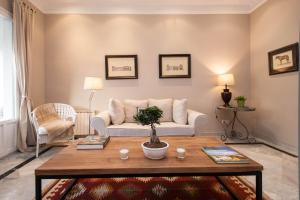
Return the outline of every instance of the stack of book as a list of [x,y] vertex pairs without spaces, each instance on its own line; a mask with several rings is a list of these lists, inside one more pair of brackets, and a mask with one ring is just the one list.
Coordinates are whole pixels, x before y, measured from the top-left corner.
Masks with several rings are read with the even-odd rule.
[[80,150],[94,150],[104,149],[108,142],[109,142],[110,138],[109,136],[107,137],[91,137],[89,136],[81,140],[77,143],[77,149]]
[[243,155],[239,153],[233,149],[227,146],[217,146],[213,147],[203,147],[202,150],[213,160],[217,163],[220,164],[230,164],[245,163],[249,163],[249,159]]

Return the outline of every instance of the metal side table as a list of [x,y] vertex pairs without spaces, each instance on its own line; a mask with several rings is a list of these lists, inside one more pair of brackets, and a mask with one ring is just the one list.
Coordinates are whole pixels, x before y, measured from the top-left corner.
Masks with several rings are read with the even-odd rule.
[[[215,111],[217,121],[221,124],[224,130],[225,134],[221,135],[221,139],[222,141],[226,141],[228,138],[231,139],[248,140],[249,143],[255,143],[256,141],[254,137],[250,137],[250,135],[249,131],[247,127],[238,117],[238,112],[252,112],[256,110],[256,108],[250,107],[232,107],[218,106]],[[219,111],[223,111],[229,111],[233,112],[233,116],[232,121],[231,119],[229,123],[222,123],[222,121],[219,116]],[[246,132],[239,132],[235,130],[235,126],[238,122]]]

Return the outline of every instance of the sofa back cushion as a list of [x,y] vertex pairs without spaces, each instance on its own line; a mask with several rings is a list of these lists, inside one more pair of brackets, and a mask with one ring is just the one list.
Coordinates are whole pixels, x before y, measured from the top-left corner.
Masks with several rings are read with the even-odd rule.
[[154,106],[156,106],[163,111],[163,116],[160,120],[160,122],[169,122],[173,121],[173,116],[172,118],[173,111],[172,106],[173,108],[173,100],[171,99],[149,99],[149,107]]
[[125,122],[127,123],[131,123],[136,122],[133,117],[135,115],[136,115],[139,109],[144,109],[148,107],[148,101],[146,100],[132,100],[128,99],[124,101],[125,111]]
[[112,123],[113,124],[118,124],[118,125],[123,123],[125,119],[124,104],[120,101],[116,99],[110,99],[108,108]]
[[187,99],[182,99],[180,100],[174,100],[173,103],[173,119],[177,124],[181,124],[183,125],[187,124],[188,113],[187,112]]

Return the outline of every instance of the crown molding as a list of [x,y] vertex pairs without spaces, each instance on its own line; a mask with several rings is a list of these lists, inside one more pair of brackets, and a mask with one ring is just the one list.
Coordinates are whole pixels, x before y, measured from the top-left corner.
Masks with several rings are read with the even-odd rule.
[[250,10],[248,14],[250,14],[260,7],[268,1],[269,0],[264,0],[262,1],[255,6],[255,7]]
[[43,4],[39,1],[30,0],[34,5],[45,14],[146,14],[144,15],[159,14],[165,15],[172,14],[181,14],[185,15],[204,14],[249,14],[265,3],[268,0],[263,0],[257,4],[253,5],[238,5],[234,6],[230,5],[221,5],[217,6],[213,5],[199,6],[190,6],[192,5],[184,6],[174,5],[169,7],[165,6],[152,5],[150,6],[137,6],[131,5],[133,6],[124,7],[120,6],[120,7],[115,6],[105,5],[100,8],[98,6],[90,7],[86,6],[80,7],[81,6],[66,8],[52,7],[50,6],[46,7],[47,4]]

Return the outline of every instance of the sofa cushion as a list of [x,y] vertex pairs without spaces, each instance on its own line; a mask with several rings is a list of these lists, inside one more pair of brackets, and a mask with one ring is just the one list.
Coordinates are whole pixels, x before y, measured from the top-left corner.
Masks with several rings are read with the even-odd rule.
[[173,119],[176,123],[184,125],[187,124],[187,120],[188,116],[187,111],[187,99],[183,99],[181,100],[174,100],[173,103]]
[[159,126],[158,124],[156,128],[158,136],[180,136],[184,135],[191,136],[195,134],[194,129],[192,126],[188,125],[184,125],[178,124],[174,122],[162,122]]
[[[124,123],[120,125],[111,125],[107,127],[107,131],[108,135],[113,136],[150,136],[151,130],[150,126],[143,126],[139,124],[135,123]],[[156,128],[158,136],[181,136],[185,135],[187,136],[191,136],[195,134],[194,131],[193,127],[188,125],[181,125],[174,122],[163,122],[159,125],[156,125]]]
[[124,106],[122,102],[116,99],[110,99],[108,108],[112,123],[115,124],[121,124],[123,123],[125,119],[125,115]]
[[150,136],[151,130],[149,126],[143,126],[139,124],[135,123],[122,123],[124,124],[116,125],[112,125],[107,127],[107,131],[109,136]]
[[154,106],[156,106],[163,111],[163,115],[161,119],[160,118],[160,122],[172,122],[173,120],[172,114],[173,110],[172,111],[173,104],[173,100],[171,99],[149,99],[149,107]]
[[148,101],[146,100],[126,100],[124,101],[125,111],[125,122],[127,123],[131,123],[135,122],[133,116],[137,114],[138,109],[143,108],[141,109],[147,108],[148,104]]

